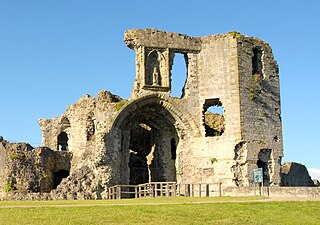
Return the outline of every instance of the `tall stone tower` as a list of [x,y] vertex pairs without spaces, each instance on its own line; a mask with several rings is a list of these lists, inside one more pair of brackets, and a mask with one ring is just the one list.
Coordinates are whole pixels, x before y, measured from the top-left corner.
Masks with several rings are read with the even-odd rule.
[[[133,29],[125,33],[125,43],[136,52],[136,76],[128,112],[124,109],[122,116],[140,114],[139,119],[149,115],[148,126],[154,127],[149,123],[170,124],[173,135],[168,135],[167,140],[163,138],[167,133],[161,130],[162,135],[158,144],[160,153],[165,156],[165,149],[174,148],[176,152],[175,167],[169,167],[177,171],[169,178],[184,182],[215,182],[220,181],[227,185],[248,186],[252,181],[252,172],[255,167],[263,167],[265,183],[276,185],[280,184],[280,164],[283,153],[282,144],[282,134],[280,110],[280,100],[278,67],[268,44],[256,38],[247,37],[236,32],[232,32],[225,34],[196,38],[185,35],[150,29],[141,30]],[[184,75],[186,79],[181,98],[171,97],[171,81],[173,76],[181,76],[181,74],[171,74],[174,58],[178,52],[184,55],[187,71]],[[170,150],[168,156],[161,159],[163,165],[169,164]],[[173,137],[177,146],[161,146],[165,143],[170,143]],[[154,106],[144,110],[144,104],[147,100],[146,105]],[[162,115],[156,114],[162,110],[166,112]],[[159,129],[165,129],[160,125]]]

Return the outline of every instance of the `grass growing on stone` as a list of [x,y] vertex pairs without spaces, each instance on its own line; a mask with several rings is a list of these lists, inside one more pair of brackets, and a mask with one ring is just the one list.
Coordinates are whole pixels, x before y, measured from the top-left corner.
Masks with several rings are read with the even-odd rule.
[[[320,202],[257,202],[258,198],[161,198],[155,199],[138,199],[107,201],[61,201],[39,202],[1,202],[2,207],[15,205],[15,208],[0,208],[0,224],[75,224],[264,224],[319,224],[320,218]],[[252,202],[236,202],[249,199]]]

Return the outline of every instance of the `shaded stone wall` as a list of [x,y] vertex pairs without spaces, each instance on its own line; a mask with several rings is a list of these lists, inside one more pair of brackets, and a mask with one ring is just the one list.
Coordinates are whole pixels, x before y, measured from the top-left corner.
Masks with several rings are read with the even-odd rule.
[[[252,181],[252,174],[253,168],[257,167],[257,161],[259,160],[265,165],[264,172],[269,173],[270,180],[271,184],[280,185],[280,165],[283,154],[282,141],[282,133],[280,109],[280,94],[278,66],[273,57],[271,48],[267,43],[255,38],[248,38],[241,35],[237,35],[237,40],[239,64],[240,90],[240,100],[239,105],[241,112],[241,132],[245,141],[248,154],[246,159],[247,163],[248,181]],[[257,68],[252,68],[255,66],[253,62],[253,57],[257,57],[261,64],[258,69],[261,71],[256,72]],[[270,157],[267,159],[260,155],[266,150],[270,151]],[[258,48],[261,54],[257,56],[254,55],[254,49]]]

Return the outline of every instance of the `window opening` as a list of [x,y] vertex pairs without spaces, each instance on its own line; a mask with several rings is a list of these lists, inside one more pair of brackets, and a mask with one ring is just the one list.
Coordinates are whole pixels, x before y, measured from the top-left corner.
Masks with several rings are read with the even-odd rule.
[[68,136],[66,132],[61,132],[58,136],[58,149],[56,150],[63,151],[67,151],[68,149]]
[[203,110],[204,108],[203,114],[205,131],[205,135],[206,137],[217,136],[221,136],[224,132],[225,128],[224,109],[219,99],[206,99],[204,105]]
[[252,66],[252,74],[256,76],[259,76],[259,78],[263,78],[262,70],[263,68],[262,60],[262,56],[263,52],[261,47],[254,47],[253,49]]
[[171,73],[171,96],[174,97],[179,97],[179,98],[183,97],[185,84],[187,77],[187,64],[188,66],[187,59],[187,55],[185,54],[179,53],[175,53],[174,56],[172,68]]

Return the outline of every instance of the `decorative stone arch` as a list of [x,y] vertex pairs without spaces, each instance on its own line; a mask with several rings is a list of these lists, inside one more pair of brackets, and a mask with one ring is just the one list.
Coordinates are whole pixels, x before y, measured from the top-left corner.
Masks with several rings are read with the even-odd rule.
[[[131,102],[117,114],[112,127],[105,140],[107,148],[112,155],[119,160],[114,161],[113,170],[113,180],[115,183],[128,184],[146,183],[152,181],[176,181],[180,179],[180,170],[181,158],[179,154],[190,146],[188,136],[196,136],[200,135],[199,129],[191,115],[171,98],[163,94],[153,93],[142,97]],[[176,156],[172,153],[173,145],[172,139],[174,139],[174,149]],[[152,160],[149,164],[150,156]]]
[[156,93],[151,94],[147,94],[140,97],[134,100],[128,104],[121,110],[115,118],[116,118],[113,123],[113,128],[119,128],[125,119],[136,110],[146,105],[151,104],[157,104],[161,106],[169,112],[174,118],[177,122],[177,129],[182,130],[188,130],[191,136],[196,136],[196,137],[200,136],[200,131],[199,127],[195,121],[194,117],[191,114],[172,98],[164,94]]

